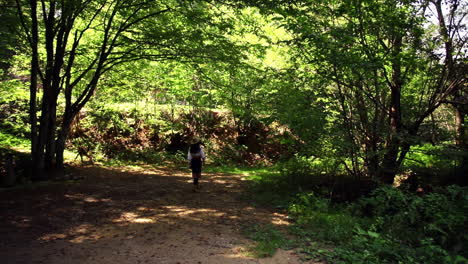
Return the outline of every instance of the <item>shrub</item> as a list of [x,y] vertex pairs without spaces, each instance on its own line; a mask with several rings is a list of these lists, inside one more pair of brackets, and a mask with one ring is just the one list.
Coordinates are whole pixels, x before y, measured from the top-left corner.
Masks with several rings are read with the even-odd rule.
[[297,199],[289,206],[289,214],[295,221],[297,225],[308,232],[312,232],[314,236],[323,240],[335,242],[342,242],[345,240],[349,239],[353,229],[357,223],[357,219],[349,214],[331,205],[330,200],[322,198],[311,192],[307,193],[302,193],[297,195]]
[[412,147],[408,155],[403,164],[403,168],[411,172],[411,180],[415,188],[425,185],[448,185],[453,184],[466,185],[467,181],[466,180],[467,168],[466,161],[468,157],[468,152],[463,148],[458,146],[447,144],[434,146],[430,144],[423,145]]
[[[439,189],[426,195],[418,195],[388,186],[383,186],[376,189],[367,197],[362,198],[350,205],[340,205],[331,203],[329,199],[325,199],[315,193],[311,192],[298,194],[289,207],[289,216],[296,222],[291,230],[303,241],[304,253],[315,259],[318,254],[332,263],[466,263],[467,241],[465,230],[468,205],[467,189],[459,186],[450,186]],[[318,253],[317,249],[308,245],[313,239],[325,242],[332,242],[334,249]]]
[[0,128],[3,132],[22,138],[27,138],[30,132],[30,128],[27,124],[29,119],[28,114],[28,101],[29,95],[28,90],[23,83],[17,80],[0,81]]
[[327,158],[321,159],[313,157],[307,157],[296,155],[295,157],[285,162],[279,164],[279,169],[283,184],[293,187],[297,187],[306,188],[318,185],[328,181],[330,176],[336,175],[340,169],[340,167],[337,160],[332,158]]
[[439,246],[434,244],[429,240],[425,240],[418,248],[411,248],[401,242],[388,234],[376,232],[375,227],[366,230],[356,226],[349,243],[346,243],[339,246],[332,252],[328,255],[328,259],[333,263],[367,263],[371,264],[390,263],[403,263],[407,264],[432,263],[451,263],[446,261],[450,258],[447,252]]
[[431,241],[432,245],[443,248],[445,250],[456,252],[463,250],[459,247],[466,247],[468,239],[464,231],[467,224],[468,202],[468,197],[467,188],[456,186],[450,186],[440,189],[435,192],[420,196],[388,186],[377,188],[369,197],[363,198],[354,205],[351,210],[356,214],[361,216],[365,215],[382,219],[377,226],[378,230],[382,232],[387,233],[411,246],[420,247],[424,245],[424,241]]

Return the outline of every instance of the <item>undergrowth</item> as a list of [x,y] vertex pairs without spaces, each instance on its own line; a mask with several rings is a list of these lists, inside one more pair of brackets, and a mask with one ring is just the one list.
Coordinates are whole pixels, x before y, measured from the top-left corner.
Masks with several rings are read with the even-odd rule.
[[244,226],[244,234],[251,239],[256,242],[249,250],[251,256],[256,258],[271,257],[275,252],[278,248],[282,248],[287,249],[291,247],[293,242],[285,237],[285,235],[274,226],[270,224],[271,225],[262,225]]
[[[306,258],[331,263],[467,263],[468,239],[465,229],[468,223],[468,188],[455,185],[437,188],[433,192],[420,195],[390,186],[382,186],[357,200],[346,203],[337,203],[320,191],[303,190],[290,186],[282,177],[280,172],[252,174],[250,178],[252,183],[250,195],[256,202],[280,208],[287,213],[293,224],[289,227],[289,234],[295,238],[285,244],[277,243],[268,244],[264,241],[282,241],[278,239],[254,239],[265,247],[274,245],[278,248],[293,244]],[[257,233],[271,234],[275,227],[270,225],[265,233],[261,227],[256,227]],[[263,248],[255,248],[261,256]]]
[[21,150],[28,150],[30,147],[31,142],[27,139],[21,138],[6,132],[0,129],[0,147],[5,148],[15,148]]

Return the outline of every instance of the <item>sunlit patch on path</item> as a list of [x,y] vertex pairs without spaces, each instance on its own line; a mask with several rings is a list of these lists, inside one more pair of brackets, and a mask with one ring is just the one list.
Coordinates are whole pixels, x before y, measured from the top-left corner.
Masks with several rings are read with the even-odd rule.
[[201,184],[202,188],[199,192],[193,193],[188,172],[176,169],[147,167],[119,168],[87,167],[75,168],[73,173],[85,179],[74,183],[53,184],[27,189],[4,191],[0,193],[0,233],[0,258],[3,263],[216,263],[299,263],[298,258],[293,252],[279,250],[273,258],[259,259],[248,257],[247,250],[253,243],[241,235],[241,226],[263,223],[281,226],[289,224],[284,214],[253,207],[240,198],[244,183],[240,175],[216,174],[204,174]]

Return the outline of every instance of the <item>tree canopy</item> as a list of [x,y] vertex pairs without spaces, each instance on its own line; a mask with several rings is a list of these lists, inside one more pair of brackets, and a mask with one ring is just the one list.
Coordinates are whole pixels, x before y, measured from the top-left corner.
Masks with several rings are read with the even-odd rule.
[[[2,44],[11,47],[9,52],[2,55],[5,71],[20,75],[26,73],[25,60],[29,60],[29,118],[31,147],[34,167],[41,171],[63,167],[63,155],[74,120],[86,105],[104,105],[109,102],[127,103],[143,101],[155,104],[188,105],[197,108],[223,109],[230,112],[237,133],[236,144],[247,146],[247,152],[263,155],[268,136],[260,131],[268,127],[283,132],[281,141],[293,152],[310,157],[330,159],[346,173],[357,177],[368,176],[386,183],[393,183],[412,147],[427,141],[427,128],[440,111],[446,121],[451,110],[455,119],[452,130],[454,143],[462,149],[466,149],[466,134],[463,126],[466,114],[466,24],[467,4],[462,1],[266,1],[89,1],[81,0],[59,1],[16,1],[4,1],[7,7],[2,14],[8,22]],[[185,137],[200,132],[190,131]],[[17,61],[22,67],[12,67]]]

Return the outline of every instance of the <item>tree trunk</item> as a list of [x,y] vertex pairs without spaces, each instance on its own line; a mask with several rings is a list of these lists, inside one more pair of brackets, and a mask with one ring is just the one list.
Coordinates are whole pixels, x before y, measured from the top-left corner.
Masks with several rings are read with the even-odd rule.
[[55,164],[56,142],[56,130],[57,102],[56,98],[52,99],[49,105],[49,113],[48,128],[46,136],[45,166],[47,170],[54,170],[55,168]]
[[63,169],[64,167],[64,151],[66,147],[66,142],[68,135],[68,131],[64,131],[64,129],[63,127],[59,134],[59,136],[57,140],[56,153],[56,167],[59,169]]
[[401,142],[401,129],[402,125],[401,114],[401,87],[403,86],[403,82],[401,74],[401,64],[398,56],[401,52],[402,42],[402,35],[394,37],[393,46],[394,44],[392,67],[393,71],[392,76],[390,106],[389,113],[390,133],[386,148],[386,152],[383,159],[378,177],[383,183],[389,184],[393,184],[398,168],[398,154]]
[[397,139],[393,139],[389,142],[389,146],[387,146],[387,150],[385,155],[384,156],[378,176],[379,179],[384,183],[389,184],[393,184],[395,175],[396,175],[397,171],[397,160],[399,147],[399,143]]
[[455,119],[456,135],[455,142],[457,146],[462,147],[466,147],[467,145],[466,139],[465,122],[464,123],[465,113],[457,106],[455,106]]
[[[389,184],[393,184],[395,176],[398,170],[398,164],[397,160],[401,142],[399,136],[400,138],[399,132],[396,128],[394,122],[390,122],[394,124],[391,127],[391,134],[386,148],[386,152],[383,158],[380,170],[378,177],[383,183]],[[394,97],[392,91],[392,98]],[[399,93],[398,96],[394,95],[399,98]]]
[[57,101],[46,77],[46,80],[43,87],[44,93],[42,100],[42,111],[40,120],[39,133],[36,156],[37,162],[35,167],[36,173],[35,179],[40,180],[47,180],[49,177],[48,171],[54,169],[55,143],[56,123],[56,111]]
[[37,159],[36,154],[38,150],[37,147],[38,136],[37,131],[37,115],[36,111],[37,105],[37,82],[39,66],[38,59],[38,32],[37,9],[37,0],[30,0],[31,12],[31,44],[32,52],[31,65],[30,88],[29,111],[29,118],[31,126],[31,151],[32,165],[34,169],[37,164]]
[[455,114],[456,136],[456,145],[463,151],[464,155],[462,155],[459,168],[459,172],[458,174],[460,184],[467,184],[468,166],[468,146],[464,120],[466,113],[461,109],[462,105],[457,105],[455,109]]
[[64,151],[66,147],[66,141],[68,137],[71,127],[73,120],[77,114],[79,112],[73,112],[66,110],[63,118],[62,125],[61,129],[58,136],[56,146],[56,167],[59,169],[63,169],[64,165]]
[[42,102],[41,113],[39,127],[36,152],[33,155],[36,161],[35,163],[33,179],[38,180],[43,180],[47,179],[47,175],[45,171],[46,170],[45,155],[47,137],[49,126],[50,114],[49,103],[50,105],[50,100],[47,95],[49,88],[45,85],[43,85],[44,95],[43,93]]

